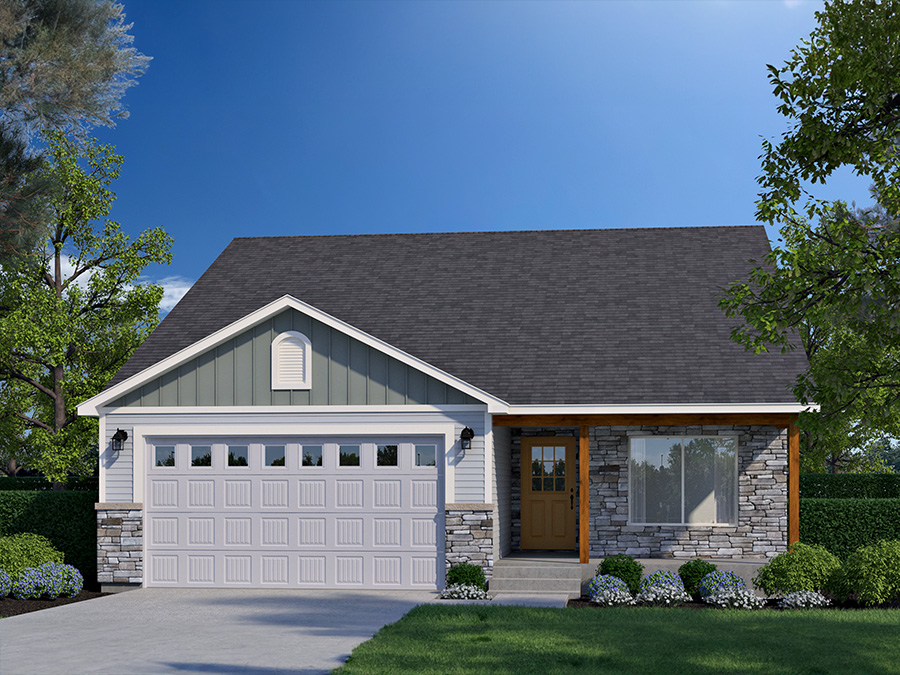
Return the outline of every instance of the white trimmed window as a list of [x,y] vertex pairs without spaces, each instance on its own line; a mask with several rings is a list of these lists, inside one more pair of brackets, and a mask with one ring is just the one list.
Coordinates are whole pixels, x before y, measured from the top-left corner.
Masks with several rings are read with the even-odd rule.
[[287,331],[281,333],[273,340],[271,348],[272,372],[272,390],[302,390],[311,388],[311,341],[304,335],[295,331]]
[[659,525],[663,524],[696,525],[737,524],[737,438],[732,436],[670,437],[634,437],[630,439],[629,466],[629,522],[633,524]]

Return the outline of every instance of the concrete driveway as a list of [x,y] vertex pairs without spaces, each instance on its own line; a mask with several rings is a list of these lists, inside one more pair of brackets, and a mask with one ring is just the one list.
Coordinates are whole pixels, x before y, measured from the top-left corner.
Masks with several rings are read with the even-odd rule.
[[434,601],[437,593],[421,591],[365,591],[140,589],[0,620],[0,673],[6,675],[88,673],[130,674],[135,673],[284,673],[302,675],[326,673],[342,664],[355,646],[368,639],[384,625],[398,620],[416,605]]

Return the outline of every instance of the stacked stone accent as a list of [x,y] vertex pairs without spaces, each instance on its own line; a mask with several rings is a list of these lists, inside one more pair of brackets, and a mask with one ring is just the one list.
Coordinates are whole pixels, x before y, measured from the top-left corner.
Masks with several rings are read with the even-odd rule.
[[445,529],[446,568],[462,562],[468,562],[482,567],[488,580],[492,577],[493,557],[493,504],[447,504],[445,508]]
[[142,503],[101,503],[96,505],[98,530],[97,531],[98,543],[97,578],[101,586],[109,584],[126,585],[141,585],[143,572],[143,516]]
[[[716,425],[712,426],[646,426],[592,427],[590,433],[590,555],[597,558],[623,553],[637,557],[681,558],[708,557],[765,559],[785,550],[787,537],[787,431],[772,426]],[[628,525],[628,470],[629,436],[667,436],[734,435],[738,436],[738,525],[693,526],[675,525]]]

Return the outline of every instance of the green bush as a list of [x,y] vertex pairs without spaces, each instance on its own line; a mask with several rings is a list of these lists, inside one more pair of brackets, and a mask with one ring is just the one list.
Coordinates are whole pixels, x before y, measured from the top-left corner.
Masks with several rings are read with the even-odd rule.
[[900,474],[800,474],[800,498],[858,499],[869,499],[900,498]]
[[454,565],[447,571],[446,580],[446,585],[458,584],[474,586],[481,589],[486,589],[486,579],[484,571],[481,567],[470,563],[465,562]]
[[0,537],[25,532],[40,534],[48,539],[56,548],[64,553],[66,562],[73,565],[79,570],[90,587],[96,583],[97,535],[97,522],[94,504],[97,500],[97,493],[86,491],[0,491]]
[[679,567],[678,573],[684,584],[686,592],[692,596],[695,600],[700,600],[700,595],[697,586],[700,580],[709,573],[717,571],[717,566],[712,563],[698,558],[685,563]]
[[863,547],[848,557],[836,579],[835,587],[837,596],[843,601],[855,595],[862,604],[870,606],[900,599],[900,541],[895,540],[891,541],[884,540],[872,545]]
[[15,535],[0,537],[0,568],[6,571],[14,581],[25,569],[35,567],[47,562],[64,563],[64,554],[54,547],[47,538],[33,533],[21,533]]
[[839,559],[822,546],[812,546],[797,542],[787,551],[780,553],[760,569],[753,581],[755,585],[769,595],[786,594],[797,591],[827,591],[832,589],[832,583],[841,566]]
[[843,560],[860,548],[884,540],[900,539],[900,499],[799,499],[800,521],[799,526],[800,540],[806,544],[822,546]]
[[608,575],[616,577],[624,581],[633,595],[639,593],[639,587],[643,572],[644,566],[632,557],[624,554],[619,554],[603,560],[598,567],[597,571],[597,575]]

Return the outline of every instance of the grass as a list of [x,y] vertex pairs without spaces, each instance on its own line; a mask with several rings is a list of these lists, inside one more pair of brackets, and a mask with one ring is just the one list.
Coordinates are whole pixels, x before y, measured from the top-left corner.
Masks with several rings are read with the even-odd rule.
[[819,675],[900,673],[900,610],[816,610],[760,611],[655,608],[555,609],[502,606],[422,605],[356,648],[347,663],[334,675],[477,674],[505,675],[590,673],[640,674],[790,674]]

